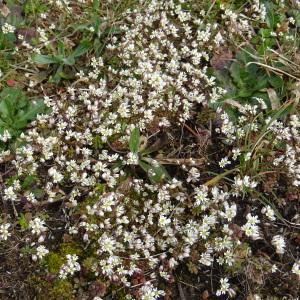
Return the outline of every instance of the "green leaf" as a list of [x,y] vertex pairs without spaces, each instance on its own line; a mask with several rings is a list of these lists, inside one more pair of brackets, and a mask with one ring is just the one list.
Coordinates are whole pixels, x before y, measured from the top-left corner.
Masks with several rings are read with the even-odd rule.
[[12,119],[12,118],[15,113],[15,112],[19,107],[18,102],[20,102],[22,107],[23,106],[24,106],[25,97],[23,95],[20,89],[17,88],[5,87],[0,94],[0,100],[1,98],[0,107],[0,117],[3,119]]
[[98,11],[100,6],[100,0],[93,0],[93,9],[96,11]]
[[273,76],[270,76],[268,80],[271,85],[275,88],[280,89],[282,88],[284,84],[283,80],[280,76],[276,75],[271,75]]
[[23,122],[28,123],[26,122],[33,120],[37,115],[38,114],[44,112],[46,108],[46,106],[42,100],[40,100],[35,103],[30,103],[27,110],[24,112],[20,112],[18,113],[18,117],[16,120],[17,123],[18,121],[21,125],[22,123]]
[[121,29],[118,27],[113,26],[109,28],[108,28],[105,30],[104,31],[101,35],[102,37],[112,35],[116,35],[122,33]]
[[129,148],[131,152],[137,153],[139,149],[140,139],[140,133],[139,128],[135,127],[131,133],[129,141]]
[[62,41],[58,41],[58,54],[61,56],[65,56],[65,47],[63,42]]
[[25,189],[29,188],[36,180],[37,179],[36,176],[32,175],[27,175],[24,180],[22,184],[22,188]]
[[61,59],[59,57],[51,55],[47,55],[35,54],[32,59],[33,61],[34,62],[38,64],[51,64],[60,63],[61,61]]
[[152,183],[158,183],[164,180],[165,179],[169,180],[171,178],[170,177],[167,171],[163,166],[159,164],[154,160],[150,158],[143,158],[145,159],[139,161],[139,164],[142,169],[147,173],[149,178]]
[[78,57],[84,54],[89,50],[91,45],[90,42],[86,41],[82,41],[84,42],[81,42],[71,54],[69,57],[73,57],[74,58]]
[[28,229],[29,225],[29,224],[26,219],[25,215],[22,213],[21,213],[20,217],[18,219],[18,223],[20,226],[22,230],[24,230]]
[[266,22],[269,28],[273,29],[276,27],[277,23],[281,23],[280,22],[279,16],[275,13],[276,11],[276,6],[270,1],[264,1],[264,5],[265,5],[267,11],[266,18]]
[[45,195],[45,191],[41,189],[35,189],[32,191],[35,197],[39,199],[43,197]]
[[73,56],[69,56],[69,57],[63,59],[63,63],[66,65],[70,65],[71,66],[75,64],[75,58]]

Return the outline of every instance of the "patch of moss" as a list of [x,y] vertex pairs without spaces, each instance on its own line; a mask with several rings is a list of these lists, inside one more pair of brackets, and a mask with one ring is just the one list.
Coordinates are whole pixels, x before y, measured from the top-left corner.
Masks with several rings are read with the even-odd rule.
[[60,246],[59,253],[60,253],[62,257],[64,257],[68,254],[75,254],[79,256],[83,255],[82,254],[82,250],[80,246],[75,242],[71,241],[73,242],[63,243]]
[[49,291],[49,295],[47,295],[49,299],[57,299],[66,300],[73,299],[73,297],[72,293],[73,287],[71,283],[69,281],[65,280],[57,280]]
[[43,264],[45,264],[49,272],[53,274],[57,274],[59,271],[64,262],[64,257],[55,252],[51,252],[47,255],[46,255],[43,261]]
[[72,293],[73,289],[73,287],[71,283],[67,280],[57,280],[54,282],[50,282],[45,280],[40,277],[36,276],[34,276],[30,278],[30,281],[31,285],[34,289],[36,294],[36,299],[38,300],[42,300],[46,299],[51,300],[70,300],[74,298]]

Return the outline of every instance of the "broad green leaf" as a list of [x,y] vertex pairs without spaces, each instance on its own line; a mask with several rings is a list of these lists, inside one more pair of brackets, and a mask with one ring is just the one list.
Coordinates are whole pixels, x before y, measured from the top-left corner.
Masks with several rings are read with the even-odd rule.
[[24,97],[22,94],[21,90],[17,88],[5,87],[0,94],[0,117],[3,119],[11,118],[14,114],[18,107],[18,103],[20,100],[23,107],[24,105]]
[[51,55],[47,55],[35,54],[32,59],[35,63],[40,64],[51,64],[60,63],[61,61],[62,60],[58,57]]
[[170,177],[167,171],[164,167],[153,160],[154,159],[148,158],[144,158],[144,160],[140,160],[139,163],[140,167],[146,172],[149,178],[152,183],[158,183],[165,179],[169,180],[171,178]]
[[268,80],[271,85],[275,88],[280,89],[282,88],[284,84],[283,80],[280,76],[276,75],[271,75],[273,76],[270,76]]
[[33,182],[34,183],[36,180],[36,176],[32,175],[27,175],[24,180],[22,184],[22,188],[25,189],[29,188]]
[[65,47],[63,42],[62,41],[58,41],[58,53],[60,56],[64,56],[65,54]]
[[76,31],[74,32],[79,31],[88,30],[90,27],[91,26],[90,23],[86,23],[88,24],[75,24],[69,25]]
[[276,6],[270,1],[264,1],[264,5],[265,5],[267,11],[266,18],[266,22],[269,28],[274,29],[279,22],[280,24],[280,20],[279,17],[276,13]]
[[75,58],[80,56],[84,54],[89,50],[91,45],[90,42],[86,41],[84,41],[80,43],[71,54],[69,57],[71,57]]
[[102,36],[111,35],[116,35],[121,33],[122,32],[120,28],[118,27],[113,26],[111,27],[106,29],[102,34]]
[[140,139],[140,133],[139,128],[135,127],[131,133],[129,141],[129,148],[131,152],[137,153],[139,149]]
[[75,60],[73,56],[69,56],[69,57],[63,59],[63,63],[66,65],[70,65],[71,66],[75,64]]
[[35,103],[36,104],[30,103],[31,104],[27,107],[29,108],[22,114],[18,114],[18,116],[17,121],[22,123],[23,122],[27,122],[33,120],[37,115],[38,114],[43,112],[46,108],[46,106],[42,100],[40,100]]

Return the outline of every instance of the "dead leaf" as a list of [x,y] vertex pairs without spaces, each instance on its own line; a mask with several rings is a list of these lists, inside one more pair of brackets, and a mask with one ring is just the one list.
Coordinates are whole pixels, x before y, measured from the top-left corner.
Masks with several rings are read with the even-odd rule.
[[226,99],[224,102],[224,104],[232,106],[238,108],[238,110],[242,112],[243,111],[243,107],[240,103],[235,100],[231,99]]
[[229,65],[231,60],[233,56],[231,51],[224,48],[221,48],[215,53],[210,61],[211,66],[216,70],[220,70],[224,69]]
[[95,297],[101,297],[105,296],[105,295],[107,291],[107,287],[106,283],[103,282],[99,280],[97,280],[90,285],[89,290],[90,296]]
[[280,106],[280,101],[275,90],[271,88],[268,88],[266,89],[270,100],[272,109],[275,110],[279,108]]
[[[30,42],[32,39],[37,37],[37,32],[35,28],[31,27],[32,28],[19,28],[17,31],[17,35],[19,35],[23,36],[25,41],[28,42]],[[18,40],[18,42],[22,43],[22,40]]]
[[206,289],[202,294],[202,300],[207,300],[209,297],[209,293]]
[[1,4],[0,9],[1,14],[6,18],[10,13],[10,11],[8,7],[4,4]]

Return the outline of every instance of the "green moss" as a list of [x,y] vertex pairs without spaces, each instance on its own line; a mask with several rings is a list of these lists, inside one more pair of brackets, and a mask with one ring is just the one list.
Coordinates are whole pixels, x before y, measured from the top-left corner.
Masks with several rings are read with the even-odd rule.
[[49,272],[53,274],[57,274],[59,271],[64,262],[64,257],[55,252],[51,252],[47,255],[46,255],[43,261],[43,264],[45,264]]
[[66,258],[65,258],[67,254],[75,254],[79,256],[83,253],[81,247],[74,242],[69,242],[67,243],[63,243],[61,244],[58,252],[50,252],[44,259],[42,263],[43,264],[47,267],[48,272],[52,273],[53,274],[57,274],[64,263]]
[[31,285],[34,289],[36,294],[36,298],[34,299],[41,300],[47,299],[50,300],[70,300],[74,298],[72,294],[73,288],[72,284],[67,280],[57,280],[54,282],[50,282],[45,280],[40,277],[36,276],[32,276],[29,280],[29,281]]
[[66,243],[62,243],[60,246],[59,253],[60,253],[62,257],[64,257],[68,254],[75,254],[79,256],[82,254],[82,250],[80,246],[75,242],[70,242]]
[[72,292],[73,288],[72,284],[69,281],[65,280],[57,280],[49,291],[49,293],[48,298],[51,299],[68,300],[73,298]]

